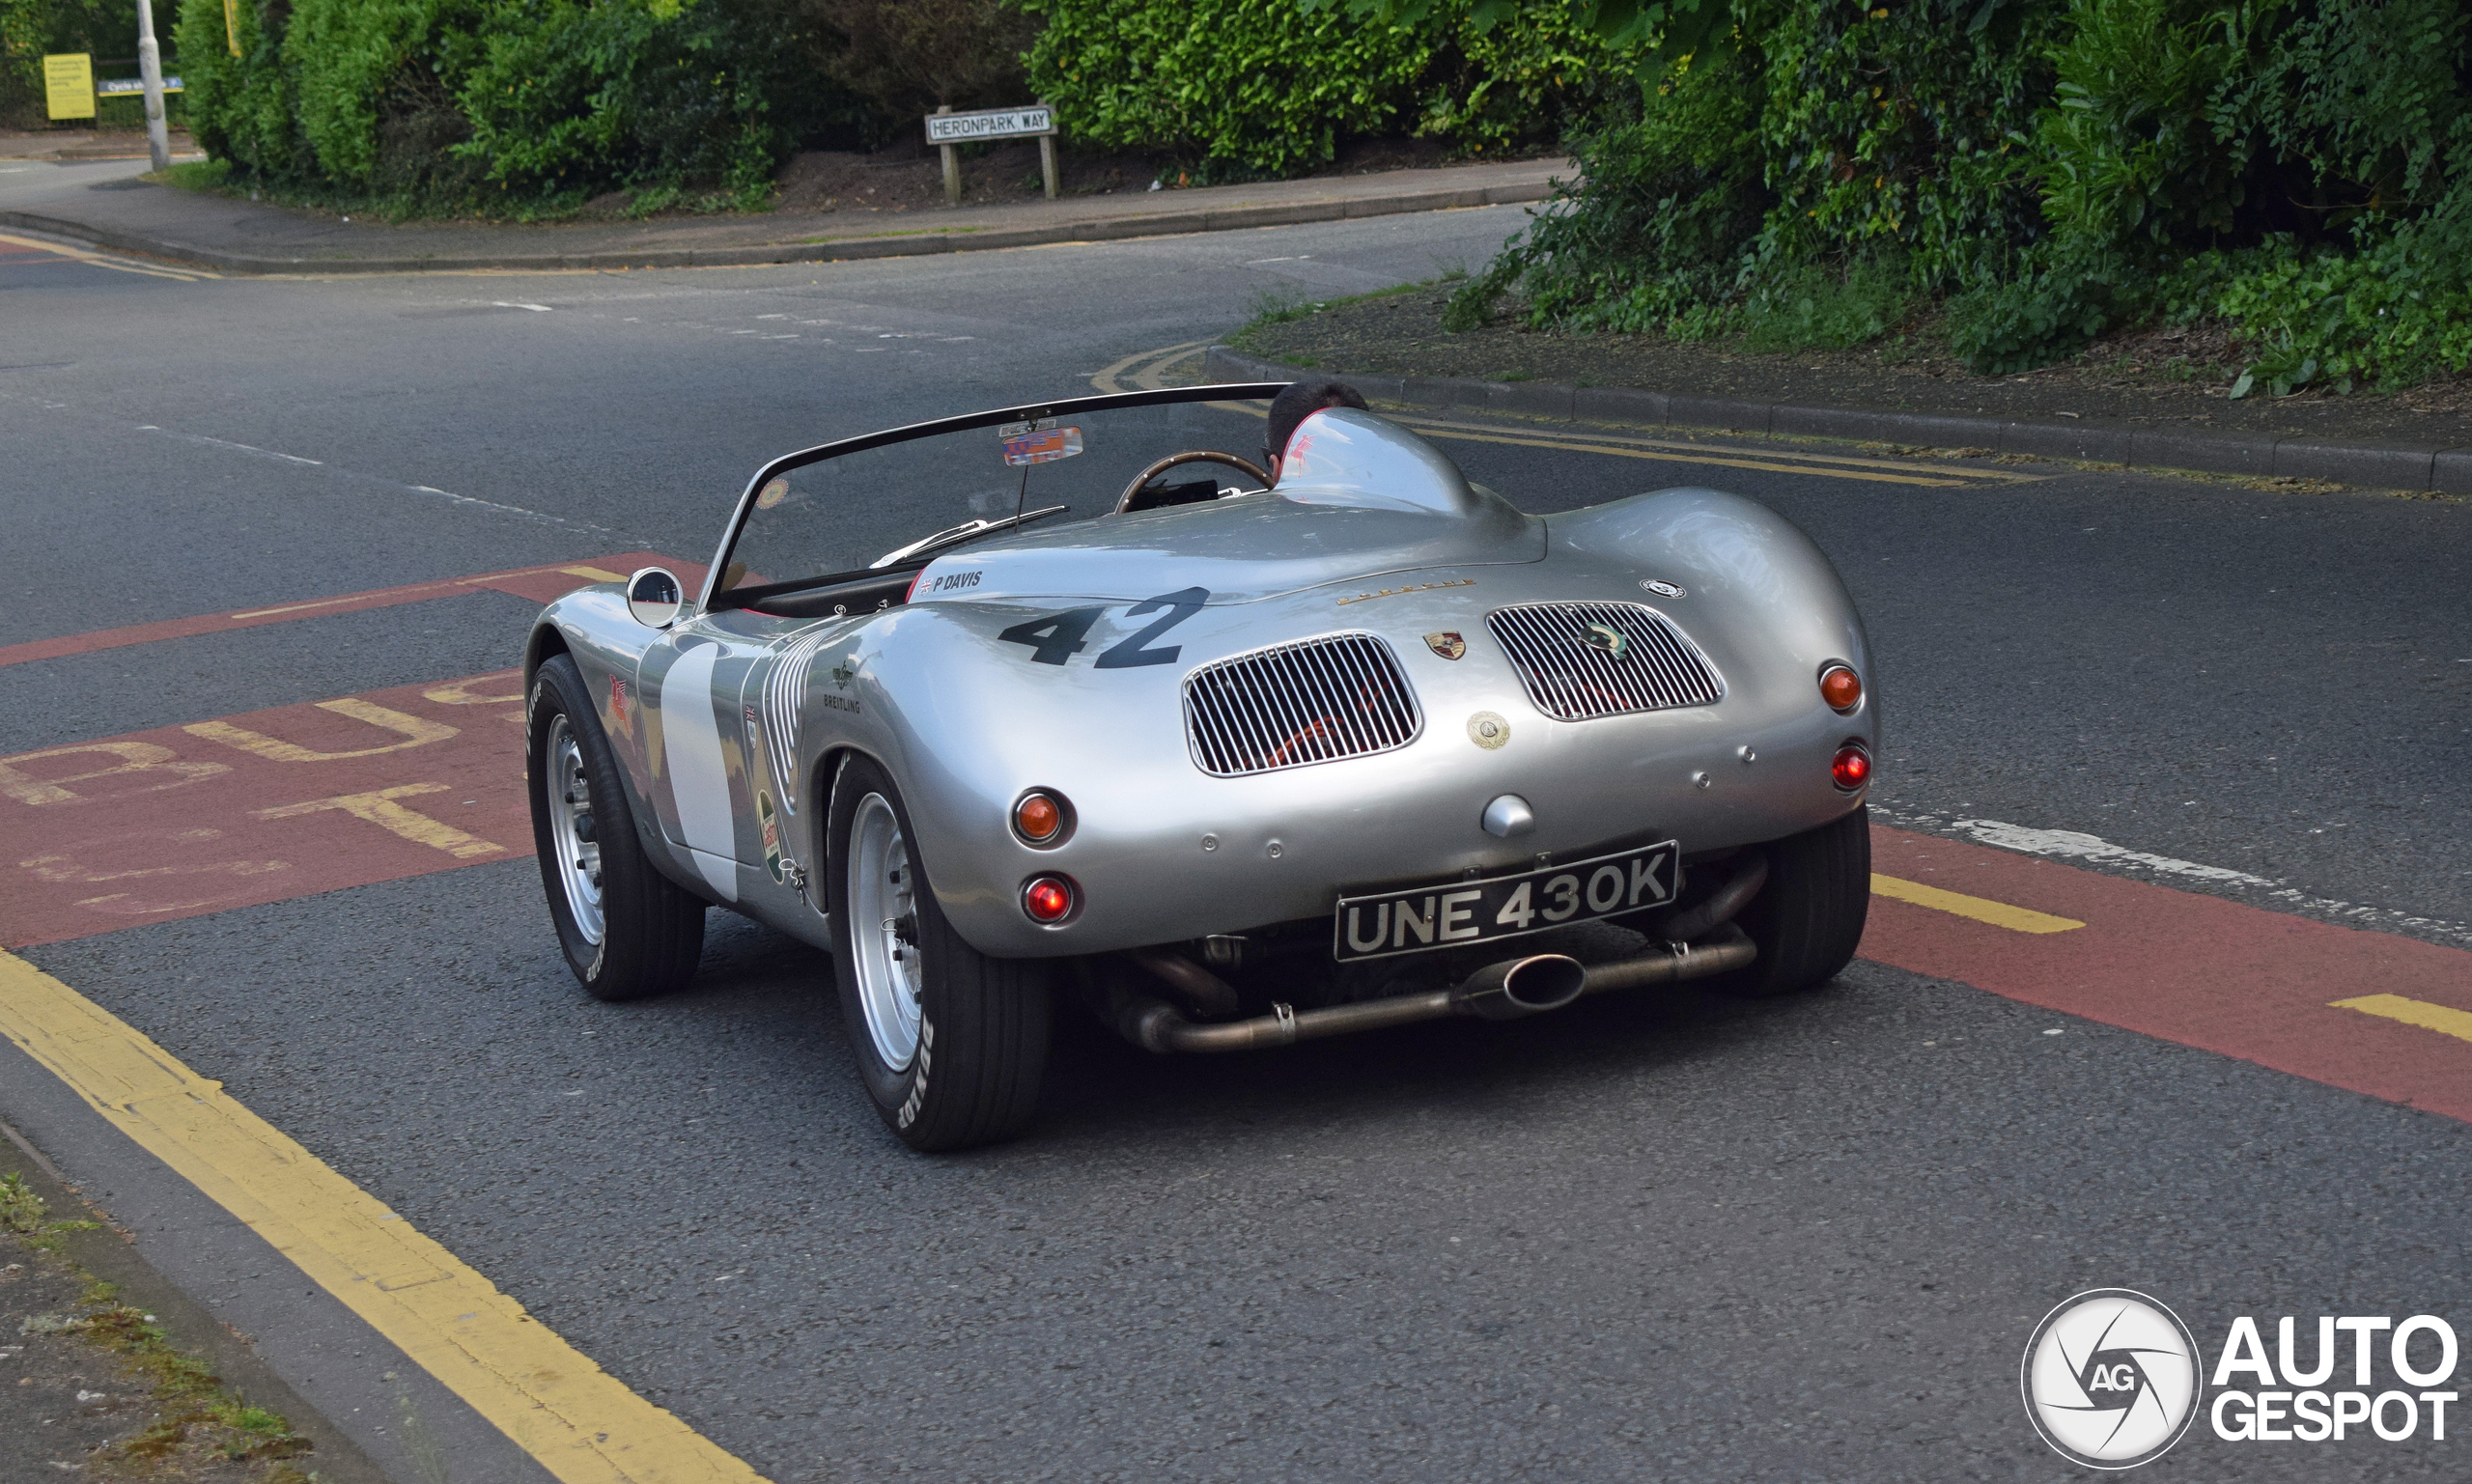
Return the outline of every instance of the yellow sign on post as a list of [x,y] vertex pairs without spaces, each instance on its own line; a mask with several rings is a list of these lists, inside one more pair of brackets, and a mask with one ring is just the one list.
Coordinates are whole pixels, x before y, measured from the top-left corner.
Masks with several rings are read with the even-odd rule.
[[52,120],[93,119],[97,113],[90,54],[57,54],[44,56],[43,62],[48,118]]

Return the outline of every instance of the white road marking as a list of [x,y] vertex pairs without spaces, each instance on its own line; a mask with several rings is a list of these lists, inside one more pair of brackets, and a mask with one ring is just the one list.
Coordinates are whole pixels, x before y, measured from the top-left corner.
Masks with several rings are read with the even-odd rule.
[[323,462],[204,435],[177,433],[152,425],[138,425],[138,431],[154,432],[172,437],[300,465],[323,467]]
[[552,311],[550,306],[525,302],[492,301],[492,307],[508,308],[546,313]]
[[2028,854],[2113,865],[2198,882],[2263,889],[2267,896],[2330,916],[2349,918],[2373,925],[2409,928],[2472,943],[2472,926],[2380,907],[2315,896],[2275,880],[2233,869],[2131,850],[2084,832],[2031,827],[1999,821],[1971,819],[1945,820],[1929,815],[1900,815],[1875,804],[1870,811],[1890,824],[1958,834],[1988,846]]
[[[607,527],[420,485],[406,484],[300,457],[198,434],[178,432],[152,425],[135,425],[135,431],[151,432],[174,439],[294,464],[321,468],[330,475],[351,482],[374,485],[390,490],[438,497],[457,504],[472,506],[531,520],[630,539],[637,539]],[[64,407],[67,404],[44,404]],[[0,394],[0,400],[14,400]]]
[[2035,828],[1997,821],[1969,819],[1950,821],[1950,827],[1971,835],[1981,843],[2028,854],[2106,861],[2201,880],[2258,886],[2273,886],[2281,883],[2244,872],[2135,851],[2109,843],[2096,836],[2070,830]]

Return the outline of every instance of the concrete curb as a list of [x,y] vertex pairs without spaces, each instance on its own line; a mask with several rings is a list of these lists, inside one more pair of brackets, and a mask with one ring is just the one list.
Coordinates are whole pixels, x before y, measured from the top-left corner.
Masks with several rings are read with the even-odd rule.
[[[1764,435],[1796,435],[1988,449],[1998,453],[2119,464],[2138,468],[2319,479],[2373,488],[2472,496],[2472,446],[2427,443],[2363,445],[2256,435],[2148,432],[2108,427],[2021,422],[1987,417],[1886,412],[1729,400],[1621,387],[1583,387],[1541,381],[1510,382],[1335,373],[1371,399],[1417,406],[1480,408],[1499,412],[1652,427],[1706,428]],[[1231,380],[1292,380],[1306,373],[1215,345],[1205,354],[1204,376]]]
[[176,239],[100,227],[34,212],[0,210],[0,226],[42,233],[95,248],[130,253],[236,274],[389,273],[432,271],[615,269],[761,266],[884,258],[1189,234],[1543,201],[1552,193],[1548,182],[1401,192],[1393,195],[1083,219],[1018,229],[961,230],[809,240],[786,243],[565,253],[370,258],[283,258],[233,253]]

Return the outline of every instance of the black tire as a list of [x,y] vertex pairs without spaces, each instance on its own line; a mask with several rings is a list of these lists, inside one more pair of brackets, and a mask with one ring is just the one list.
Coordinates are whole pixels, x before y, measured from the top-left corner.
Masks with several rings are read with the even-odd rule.
[[1834,823],[1759,848],[1767,857],[1770,872],[1763,887],[1735,918],[1756,946],[1759,956],[1754,966],[1710,981],[1711,987],[1731,994],[1763,997],[1807,992],[1829,982],[1851,961],[1865,930],[1870,894],[1870,848],[1867,805]]
[[[872,1103],[894,1134],[915,1151],[950,1151],[999,1141],[1021,1133],[1034,1114],[1050,1048],[1053,1020],[1051,965],[1047,961],[996,959],[981,954],[957,934],[943,915],[919,859],[906,845],[915,838],[901,796],[883,769],[869,759],[854,758],[841,769],[831,793],[826,870],[827,902],[830,904],[836,978],[855,1061]],[[870,798],[889,804],[909,874],[910,939],[902,946],[857,943],[873,954],[915,954],[915,1049],[905,1058],[885,1053],[866,1006],[854,933],[861,928],[854,902],[854,827],[865,813],[881,823]],[[898,1025],[886,1034],[899,1048]],[[885,959],[870,958],[880,975]]]
[[[706,903],[662,875],[643,848],[617,758],[598,719],[586,685],[571,657],[561,654],[541,664],[534,677],[527,704],[527,787],[545,892],[568,966],[588,993],[604,1001],[632,1000],[680,988],[690,980],[701,953]],[[571,856],[562,856],[559,843],[567,827],[550,750],[553,738],[572,737],[586,791],[578,812],[591,821],[587,840],[598,849],[601,931],[597,938],[579,917],[565,878]]]

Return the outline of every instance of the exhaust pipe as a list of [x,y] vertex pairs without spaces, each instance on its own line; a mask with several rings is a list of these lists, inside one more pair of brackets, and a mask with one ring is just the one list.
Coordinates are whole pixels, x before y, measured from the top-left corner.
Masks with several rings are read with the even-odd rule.
[[1449,993],[1452,1012],[1503,1022],[1558,1009],[1572,1003],[1585,993],[1588,971],[1575,960],[1562,955],[1547,954],[1498,963],[1478,971]]
[[1738,929],[1709,944],[1669,944],[1669,951],[1622,964],[1587,966],[1562,954],[1534,955],[1490,965],[1454,988],[1299,1012],[1284,1004],[1274,1005],[1273,1014],[1231,1022],[1197,1024],[1163,1000],[1111,984],[1108,998],[1109,1019],[1126,1039],[1154,1052],[1222,1052],[1254,1050],[1461,1015],[1502,1021],[1561,1009],[1586,994],[1700,978],[1745,966],[1756,958],[1756,949]]
[[1660,931],[1665,938],[1685,942],[1702,937],[1716,927],[1729,922],[1763,887],[1770,872],[1765,854],[1755,851],[1736,873],[1704,901],[1668,920]]
[[1757,958],[1756,946],[1739,927],[1727,923],[1719,934],[1702,942],[1676,942],[1666,944],[1667,951],[1625,962],[1590,966],[1587,971],[1586,994],[1710,977],[1751,966]]
[[1234,1015],[1240,1007],[1236,991],[1219,976],[1178,953],[1154,949],[1138,949],[1127,952],[1123,957],[1165,983],[1182,1009],[1208,1018]]

